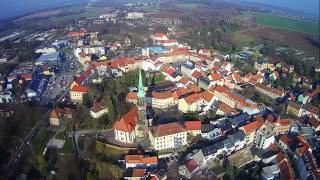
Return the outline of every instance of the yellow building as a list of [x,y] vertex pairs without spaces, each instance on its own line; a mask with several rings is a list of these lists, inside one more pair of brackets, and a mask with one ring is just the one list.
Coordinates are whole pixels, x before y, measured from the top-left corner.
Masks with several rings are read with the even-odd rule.
[[178,104],[178,110],[179,110],[184,113],[190,112],[194,112],[201,111],[202,100],[199,94],[194,94],[192,95],[191,95],[181,99],[179,99]]
[[289,102],[289,103],[287,107],[286,113],[292,115],[297,116],[295,117],[299,117],[301,116],[300,109],[300,105],[294,102],[290,101]]
[[89,89],[87,87],[83,86],[73,86],[70,92],[70,97],[72,101],[81,102],[82,102],[83,98],[83,95],[89,92]]
[[153,148],[156,150],[162,150],[178,148],[182,146],[187,145],[187,129],[181,123],[177,122],[173,122],[173,123],[166,124],[162,124],[157,126],[150,127],[149,132],[149,139]]

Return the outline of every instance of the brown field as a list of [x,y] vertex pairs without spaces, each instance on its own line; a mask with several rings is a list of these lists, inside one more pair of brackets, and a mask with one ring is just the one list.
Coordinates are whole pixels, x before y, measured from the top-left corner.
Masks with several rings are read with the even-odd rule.
[[183,13],[177,12],[158,12],[154,13],[145,13],[146,16],[157,18],[166,18],[179,19],[182,15],[183,17]]
[[316,57],[319,57],[319,47],[316,46],[310,43],[311,42],[307,39],[319,39],[319,36],[318,36],[311,34],[299,32],[285,30],[268,27],[259,27],[257,28],[244,30],[240,32],[246,35],[262,40],[271,40],[276,43],[279,43],[290,46],[303,51],[307,53]]
[[54,10],[50,11],[44,11],[40,12],[25,16],[15,20],[15,21],[19,21],[31,18],[37,18],[46,17],[54,15],[56,15],[61,11],[59,10]]

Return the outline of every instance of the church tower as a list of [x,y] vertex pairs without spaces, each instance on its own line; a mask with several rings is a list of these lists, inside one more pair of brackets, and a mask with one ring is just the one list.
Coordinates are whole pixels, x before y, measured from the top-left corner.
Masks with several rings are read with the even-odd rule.
[[142,81],[141,69],[140,68],[139,75],[138,90],[137,97],[137,99],[138,97],[136,106],[138,107],[138,121],[135,132],[136,132],[136,136],[139,138],[143,138],[147,136],[148,128],[148,122],[146,116],[146,100],[144,88]]

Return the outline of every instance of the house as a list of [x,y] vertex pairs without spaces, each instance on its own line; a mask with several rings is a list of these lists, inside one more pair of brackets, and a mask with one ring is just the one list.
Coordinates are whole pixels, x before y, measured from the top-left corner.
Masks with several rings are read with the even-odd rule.
[[202,124],[201,126],[201,121],[199,120],[195,121],[185,121],[185,123],[184,124],[187,130],[187,133],[191,135],[192,136],[196,136],[201,134]]
[[290,163],[290,161],[286,158],[282,152],[280,152],[280,154],[279,152],[275,158],[275,160],[278,165],[280,169],[280,179],[295,180],[295,175],[294,170]]
[[279,164],[275,164],[273,165],[264,167],[263,169],[262,167],[262,170],[260,174],[261,179],[264,180],[270,180],[279,179],[280,175],[280,169],[278,165]]
[[91,57],[87,55],[83,52],[80,52],[78,58],[78,60],[84,67],[86,63],[91,62]]
[[255,85],[256,90],[261,93],[273,99],[275,99],[283,96],[284,94],[284,92],[278,89],[274,88],[270,87],[272,86],[268,86],[261,84],[260,84],[259,83]]
[[263,128],[258,129],[256,133],[254,142],[255,146],[261,149],[267,149],[270,145],[270,144],[274,143],[274,140],[275,132],[273,132],[273,130],[267,127],[263,126],[261,127]]
[[305,104],[307,103],[309,98],[308,94],[304,93],[306,94],[303,93],[298,96],[298,100],[296,100],[300,103]]
[[193,94],[183,98],[179,99],[178,104],[178,110],[179,110],[184,113],[191,112],[196,112],[201,111],[202,100],[199,94]]
[[243,130],[246,135],[246,143],[249,144],[253,143],[254,141],[254,139],[256,135],[256,131],[262,127],[263,123],[264,122],[262,118],[258,118],[257,120],[249,123],[239,128],[239,129]]
[[228,135],[227,137],[228,138],[223,141],[224,145],[224,148],[227,154],[228,155],[229,155],[234,152],[237,151],[241,150],[246,144],[245,137],[246,137],[244,132],[241,130],[240,130],[236,132],[236,133]]
[[131,180],[138,180],[145,179],[147,178],[147,174],[148,174],[146,171],[146,169],[127,169],[123,176],[124,179]]
[[320,120],[319,117],[319,109],[316,107],[308,103],[303,105],[302,105],[299,114],[300,112],[301,116],[305,116],[305,115],[309,117],[313,117],[317,119],[318,120]]
[[174,123],[163,124],[156,126],[150,127],[149,130],[149,139],[152,146],[155,150],[162,150],[178,148],[187,144],[187,129],[181,123],[177,122],[172,122]]
[[151,38],[154,42],[154,44],[157,40],[158,41],[168,40],[167,36],[165,34],[161,33],[157,33],[159,32],[156,33],[152,35],[151,34]]
[[125,155],[124,159],[125,167],[128,168],[140,168],[144,169],[149,168],[156,168],[158,165],[158,160],[157,156],[153,156],[135,155]]
[[234,127],[238,127],[243,125],[252,118],[251,117],[251,116],[246,113],[243,113],[243,114],[232,116],[227,118],[227,121]]
[[313,117],[312,117],[308,120],[308,124],[317,132],[319,132],[320,130],[320,121],[316,119]]
[[222,129],[215,126],[216,125],[210,124],[203,124],[201,130],[201,135],[203,139],[212,140],[214,140],[222,136],[223,134]]
[[194,150],[197,151],[192,153],[195,153],[191,155],[188,159],[183,165],[179,167],[178,172],[181,175],[190,179],[191,177],[197,173],[200,169],[200,167],[204,159],[204,156],[201,150]]
[[94,103],[91,109],[90,110],[90,115],[94,118],[100,118],[100,117],[108,112],[108,109],[104,101],[99,101],[101,102],[94,102]]
[[83,95],[89,92],[89,88],[85,86],[80,86],[76,85],[72,87],[70,91],[70,97],[72,101],[78,102],[82,102],[83,98]]
[[146,97],[146,101],[149,106],[153,106],[152,107],[161,109],[168,108],[177,104],[178,102],[174,97],[172,92],[169,89],[168,91],[156,92],[151,92],[147,93]]
[[223,115],[221,116],[228,115],[235,115],[236,113],[236,111],[232,108],[227,105],[227,104],[220,102],[217,109],[216,114],[219,115]]
[[301,117],[300,105],[295,102],[291,101],[289,101],[286,111],[287,114],[292,115],[296,117]]
[[138,109],[137,107],[133,107],[127,114],[126,113],[123,117],[116,121],[113,127],[115,138],[118,141],[126,143],[133,143],[135,139],[136,135],[135,132],[138,119]]
[[60,126],[63,121],[63,120],[68,119],[72,119],[75,112],[75,110],[74,109],[66,108],[59,108],[58,107],[54,108],[50,113],[49,120],[50,125],[53,126]]

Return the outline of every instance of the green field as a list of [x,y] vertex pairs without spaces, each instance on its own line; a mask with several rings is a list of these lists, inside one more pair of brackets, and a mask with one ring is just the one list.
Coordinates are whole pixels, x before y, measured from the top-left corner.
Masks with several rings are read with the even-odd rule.
[[240,32],[235,32],[231,33],[232,40],[238,44],[238,45],[242,47],[245,46],[251,46],[255,44],[255,38],[252,37]]
[[178,3],[175,5],[179,8],[191,10],[196,8],[201,4],[197,4],[185,3]]
[[274,14],[270,14],[254,12],[242,12],[242,16],[255,16],[257,24],[267,26],[283,29],[301,32],[303,32],[315,34],[319,34],[319,22],[315,22],[288,17],[283,16]]

